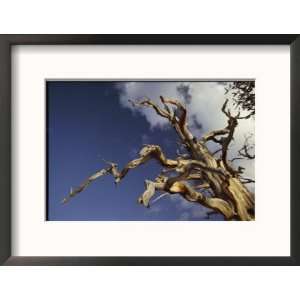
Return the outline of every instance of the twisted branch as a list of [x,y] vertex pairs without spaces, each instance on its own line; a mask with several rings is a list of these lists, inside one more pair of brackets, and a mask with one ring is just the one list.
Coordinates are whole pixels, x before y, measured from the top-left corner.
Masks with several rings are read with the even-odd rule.
[[[228,125],[223,129],[213,131],[205,135],[199,140],[194,137],[188,128],[187,119],[187,112],[185,106],[178,101],[173,99],[166,99],[161,96],[160,100],[164,108],[162,108],[147,98],[139,101],[130,101],[134,107],[150,107],[160,116],[167,119],[175,129],[181,139],[181,143],[189,154],[182,154],[178,153],[179,157],[172,159],[167,158],[158,145],[146,145],[139,151],[139,157],[127,163],[123,169],[119,170],[117,164],[110,162],[106,162],[109,166],[98,171],[92,175],[78,187],[71,190],[68,196],[62,200],[65,204],[71,198],[85,190],[89,185],[97,179],[105,175],[110,174],[114,177],[116,185],[128,174],[129,170],[134,169],[152,159],[156,160],[165,168],[161,173],[154,181],[148,180],[145,181],[145,190],[138,200],[142,204],[148,208],[150,201],[156,191],[163,191],[170,194],[179,194],[185,199],[189,201],[198,203],[214,210],[224,215],[225,219],[238,218],[244,220],[252,220],[252,214],[248,209],[254,202],[246,188],[242,186],[239,186],[238,177],[240,178],[240,183],[250,183],[254,180],[239,177],[242,172],[242,169],[235,170],[228,164],[227,155],[229,145],[233,138],[235,130],[238,124],[238,120],[248,118],[252,115],[240,116],[240,111],[234,117],[227,107],[228,98],[222,107],[222,111],[228,118]],[[214,141],[222,146],[214,153],[210,153],[205,144],[209,141]],[[252,156],[249,152],[249,146],[245,146],[240,150],[239,154],[250,159]],[[169,171],[178,173],[173,177],[168,177],[164,175]],[[208,190],[212,196],[208,197],[198,190]],[[187,182],[194,180],[199,181],[197,186],[192,186]],[[220,159],[215,159],[214,155],[221,150],[222,154]]]

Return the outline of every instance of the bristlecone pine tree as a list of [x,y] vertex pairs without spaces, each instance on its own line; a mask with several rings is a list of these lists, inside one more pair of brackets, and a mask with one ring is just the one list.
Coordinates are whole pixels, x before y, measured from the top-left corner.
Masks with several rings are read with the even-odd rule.
[[[254,182],[254,180],[243,177],[243,167],[234,168],[232,161],[236,159],[255,159],[254,155],[250,154],[251,147],[248,142],[249,138],[246,138],[245,143],[238,152],[236,157],[230,160],[228,158],[228,148],[234,138],[234,134],[240,120],[255,116],[253,91],[254,87],[246,81],[247,86],[230,86],[233,93],[233,100],[238,107],[239,101],[244,100],[249,102],[242,102],[246,109],[240,109],[233,114],[228,107],[228,98],[224,103],[221,110],[227,118],[227,127],[207,133],[197,140],[188,127],[187,108],[178,100],[160,97],[161,106],[147,98],[137,101],[130,101],[134,107],[148,107],[161,117],[166,119],[176,132],[185,150],[185,154],[180,154],[175,158],[167,158],[159,145],[146,145],[140,150],[138,158],[129,162],[123,169],[119,170],[117,163],[107,162],[108,166],[92,175],[77,188],[71,190],[68,196],[62,200],[64,204],[73,197],[84,190],[94,181],[104,175],[110,174],[115,178],[115,183],[119,183],[130,170],[136,168],[152,159],[156,160],[163,168],[160,174],[153,180],[145,180],[145,192],[139,197],[138,202],[146,207],[150,207],[150,201],[156,191],[172,194],[178,194],[188,201],[197,203],[211,209],[211,212],[221,213],[226,220],[240,220],[247,221],[254,220],[254,194],[249,191],[245,184]],[[220,147],[214,153],[208,149],[207,144],[210,140]],[[245,89],[250,99],[245,99]]]

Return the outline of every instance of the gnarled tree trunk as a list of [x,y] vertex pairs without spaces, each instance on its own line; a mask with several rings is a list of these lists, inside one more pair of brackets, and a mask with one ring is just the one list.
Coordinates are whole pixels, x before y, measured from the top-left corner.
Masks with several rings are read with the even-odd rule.
[[[91,176],[77,188],[71,190],[69,194],[62,202],[65,202],[84,190],[93,181],[106,174],[111,174],[118,184],[129,171],[152,159],[156,160],[165,168],[153,181],[145,180],[145,192],[139,197],[139,202],[149,208],[151,199],[157,190],[172,194],[180,194],[185,200],[198,203],[222,214],[226,220],[239,220],[248,221],[254,219],[254,196],[247,188],[245,184],[253,181],[242,177],[243,170],[241,168],[235,169],[228,160],[227,155],[229,144],[233,139],[234,133],[240,119],[246,119],[254,115],[253,111],[245,116],[238,115],[233,116],[227,106],[228,100],[223,104],[222,111],[228,118],[228,123],[225,128],[207,133],[199,139],[195,138],[187,126],[187,110],[181,102],[173,99],[160,98],[163,108],[148,99],[132,102],[135,107],[150,107],[160,116],[167,119],[178,135],[186,152],[173,159],[166,158],[159,145],[145,145],[141,150],[138,158],[129,162],[124,168],[119,171],[117,164],[108,162],[108,167],[99,171]],[[249,153],[249,146],[245,143],[244,147],[239,152],[240,158],[254,159]],[[221,147],[217,152],[211,153],[206,144],[210,140]],[[176,176],[168,177],[168,172],[176,172]],[[190,184],[196,181],[197,185]]]

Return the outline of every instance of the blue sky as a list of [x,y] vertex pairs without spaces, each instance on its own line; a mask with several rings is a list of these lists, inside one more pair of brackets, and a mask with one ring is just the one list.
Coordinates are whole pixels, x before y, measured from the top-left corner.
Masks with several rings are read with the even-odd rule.
[[[128,105],[128,98],[135,99],[144,96],[157,98],[159,94],[185,99],[192,108],[197,95],[208,93],[212,107],[205,103],[201,120],[197,119],[200,114],[196,113],[198,108],[194,107],[190,120],[192,129],[196,135],[200,135],[211,127],[225,125],[217,105],[223,101],[224,87],[218,83],[142,82],[58,81],[49,81],[47,85],[48,137],[48,220],[122,220],[126,221],[145,220],[207,220],[207,209],[198,204],[192,204],[176,195],[163,197],[154,203],[148,209],[138,203],[137,199],[143,192],[145,179],[154,179],[162,169],[154,160],[132,171],[116,186],[113,179],[110,175],[101,178],[93,183],[84,191],[73,198],[65,205],[61,204],[61,200],[68,194],[71,187],[75,187],[95,172],[107,166],[102,159],[118,163],[121,168],[129,161],[136,158],[143,144],[159,144],[168,157],[176,157],[176,135],[170,127],[150,110],[138,111]],[[207,115],[207,111],[212,110],[214,105],[217,110],[215,124],[209,120],[213,117]],[[222,215],[212,215],[209,220],[223,220]]]

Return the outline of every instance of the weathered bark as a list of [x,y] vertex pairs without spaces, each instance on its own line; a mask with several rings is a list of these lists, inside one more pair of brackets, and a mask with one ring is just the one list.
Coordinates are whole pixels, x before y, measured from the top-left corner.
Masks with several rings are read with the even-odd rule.
[[[222,214],[227,221],[233,219],[247,221],[254,219],[254,195],[246,188],[245,183],[254,182],[250,179],[242,179],[242,169],[235,170],[227,158],[229,145],[234,136],[235,130],[238,125],[238,120],[251,117],[248,115],[241,117],[239,112],[236,116],[233,116],[227,107],[227,99],[222,107],[222,111],[228,118],[228,124],[224,129],[216,130],[206,134],[200,139],[196,139],[188,128],[187,119],[187,111],[183,104],[176,100],[159,97],[164,108],[160,107],[149,99],[136,102],[132,102],[134,106],[143,107],[150,107],[160,116],[167,119],[178,135],[182,144],[186,150],[185,155],[180,155],[174,159],[168,159],[158,145],[145,145],[141,150],[138,158],[129,162],[124,168],[119,171],[117,165],[111,162],[108,167],[97,172],[91,176],[77,188],[71,191],[63,201],[66,202],[71,198],[84,190],[89,184],[103,175],[110,174],[114,177],[115,183],[119,183],[122,179],[129,171],[145,163],[151,159],[155,159],[165,168],[154,181],[148,180],[145,181],[145,190],[138,200],[138,202],[149,208],[151,199],[157,191],[161,191],[171,194],[180,194],[185,200],[194,202],[209,208]],[[218,152],[211,153],[205,144],[209,141],[212,141],[220,145],[220,150],[221,154],[219,158],[214,155]],[[249,147],[245,146],[239,152],[240,156],[246,157],[253,160],[254,156],[249,154]],[[167,177],[166,175],[169,171],[178,173],[173,177]],[[193,187],[190,181],[198,181],[197,185]],[[176,111],[170,107],[176,106]],[[211,195],[207,197],[207,191]]]

